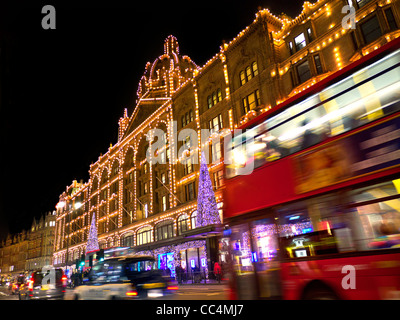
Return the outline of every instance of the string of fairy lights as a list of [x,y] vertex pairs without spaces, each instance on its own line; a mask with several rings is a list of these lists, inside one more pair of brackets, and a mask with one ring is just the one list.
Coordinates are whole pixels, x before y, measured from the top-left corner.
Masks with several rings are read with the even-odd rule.
[[[175,195],[187,183],[198,179],[200,172],[195,172],[178,179],[177,165],[185,160],[185,157],[196,154],[199,161],[202,148],[212,143],[212,138],[202,144],[200,115],[199,78],[207,72],[212,65],[220,63],[225,85],[225,99],[230,100],[232,87],[229,63],[229,53],[244,39],[256,30],[258,24],[267,21],[272,29],[271,33],[275,49],[282,51],[295,26],[322,18],[327,20],[325,30],[318,30],[321,35],[280,63],[274,64],[266,69],[271,79],[279,80],[286,75],[293,66],[311,55],[322,51],[329,52],[336,68],[322,75],[316,76],[297,87],[287,96],[276,101],[276,105],[288,98],[305,90],[333,72],[344,67],[349,60],[342,49],[346,44],[350,30],[332,20],[341,8],[326,0],[319,0],[313,3],[305,2],[301,13],[292,20],[285,16],[279,17],[274,15],[267,9],[260,10],[256,13],[254,21],[229,42],[222,43],[219,51],[200,68],[187,56],[180,56],[177,39],[173,36],[169,36],[164,43],[164,54],[160,56],[152,63],[148,62],[145,67],[145,71],[139,83],[137,93],[138,101],[130,117],[126,108],[119,121],[118,142],[109,148],[107,153],[99,156],[98,160],[90,166],[90,178],[88,182],[69,186],[60,199],[73,204],[80,198],[85,211],[71,222],[66,220],[71,211],[57,208],[57,224],[58,236],[55,242],[55,256],[58,261],[65,259],[66,250],[62,242],[76,236],[83,241],[73,245],[68,250],[80,250],[84,253],[85,245],[84,240],[89,231],[91,215],[95,214],[97,224],[105,221],[106,228],[99,238],[100,243],[116,236],[119,240],[128,232],[136,233],[145,226],[152,226],[168,219],[173,219],[175,235],[179,215],[193,213],[196,209],[196,201],[178,205]],[[167,128],[168,143],[164,150],[170,152],[170,159],[167,172],[170,190],[169,197],[169,211],[154,213],[153,183],[150,183],[150,196],[148,218],[137,221],[138,202],[136,197],[137,193],[138,168],[146,164],[146,159],[137,164],[136,161],[140,143],[144,136],[162,124]],[[171,99],[187,88],[192,90],[198,143],[196,148],[180,157],[175,157],[177,150],[173,127],[174,107],[178,102]],[[133,200],[132,211],[135,222],[125,225],[123,218],[127,206],[124,202],[124,180],[129,173],[133,173]],[[140,105],[150,100],[159,104],[158,108],[140,124],[128,132],[129,126],[137,115]],[[216,133],[222,139],[239,125],[258,115],[251,109],[240,122],[235,121],[235,110],[231,106],[228,110],[229,130]],[[391,4],[392,0],[382,0],[363,7],[356,11],[356,22],[360,21],[375,11],[377,7],[383,7]],[[376,42],[363,48],[360,54],[365,55],[380,47],[381,42]],[[118,233],[109,231],[110,219],[118,216]],[[66,229],[67,224],[71,225],[75,220],[79,221],[80,229],[67,234]],[[132,162],[133,166],[126,169],[127,154],[133,150]],[[399,32],[393,32],[384,36],[387,42],[399,36]],[[222,159],[209,166],[209,170],[217,169],[224,164]],[[154,177],[154,169],[150,160],[148,174],[151,182]],[[110,178],[111,167],[118,162],[118,173]],[[271,110],[271,105],[266,105],[260,108],[259,114]],[[110,212],[110,201],[118,202],[117,209]],[[118,183],[118,192],[111,193],[110,188],[113,183]],[[151,97],[151,92],[164,92],[164,97]],[[179,59],[185,62],[185,70],[179,68]],[[103,190],[108,191],[105,199],[99,200]],[[218,203],[223,201],[221,193],[217,193],[216,198]],[[100,217],[100,209],[104,209],[104,216]],[[106,183],[100,183],[104,174]],[[164,69],[157,69],[161,64]],[[74,187],[74,193],[69,192]]]

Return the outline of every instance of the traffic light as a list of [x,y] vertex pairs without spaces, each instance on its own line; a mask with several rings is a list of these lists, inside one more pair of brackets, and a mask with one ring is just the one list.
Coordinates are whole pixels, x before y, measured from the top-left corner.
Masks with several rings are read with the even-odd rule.
[[81,268],[85,266],[85,255],[82,254],[80,258],[76,259],[75,265],[76,263],[76,269],[77,269]]
[[85,256],[83,253],[81,256],[80,263],[80,267],[84,267],[85,265]]

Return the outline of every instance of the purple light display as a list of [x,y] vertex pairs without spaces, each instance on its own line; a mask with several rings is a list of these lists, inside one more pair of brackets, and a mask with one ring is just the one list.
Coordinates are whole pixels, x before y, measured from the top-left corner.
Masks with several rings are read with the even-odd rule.
[[197,220],[196,222],[197,226],[205,226],[213,224],[220,224],[221,222],[217,206],[216,200],[211,181],[206,161],[204,152],[202,152],[201,157],[200,169],[198,190],[197,209]]
[[99,249],[98,239],[96,223],[95,217],[95,213],[93,213],[91,224],[88,237],[86,249],[86,253],[89,252],[98,251]]

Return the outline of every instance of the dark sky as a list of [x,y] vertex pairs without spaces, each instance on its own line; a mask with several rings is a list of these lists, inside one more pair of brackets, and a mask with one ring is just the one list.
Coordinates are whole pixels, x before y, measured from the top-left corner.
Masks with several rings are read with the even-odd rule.
[[[147,61],[152,61],[162,54],[164,39],[171,34],[177,37],[181,54],[190,56],[199,67],[217,53],[223,40],[229,41],[254,20],[258,7],[268,8],[275,14],[284,12],[294,17],[300,13],[303,1],[294,0],[164,1],[133,1],[125,2],[113,1],[108,3],[75,1],[51,2],[30,1],[24,4],[14,0],[0,3],[0,36],[1,52],[0,79],[1,83],[0,128],[1,149],[0,158],[0,233],[7,231],[14,233],[30,227],[33,218],[54,209],[59,196],[74,179],[88,181],[89,165],[117,141],[118,119],[122,116],[124,107],[128,108],[130,114],[133,110],[138,82],[143,73]],[[43,15],[40,9],[47,4],[53,4],[56,10],[56,30],[44,30],[41,26]]]

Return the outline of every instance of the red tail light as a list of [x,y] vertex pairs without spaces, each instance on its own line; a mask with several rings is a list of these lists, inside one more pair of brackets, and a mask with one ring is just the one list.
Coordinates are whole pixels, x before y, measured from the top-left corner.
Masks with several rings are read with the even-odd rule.
[[66,275],[63,275],[62,277],[62,281],[67,281],[68,279]]
[[170,285],[172,286],[167,286],[167,290],[177,290],[180,288],[178,286],[174,286]]
[[128,296],[137,296],[138,294],[136,290],[130,290],[132,291],[127,291],[126,294]]

